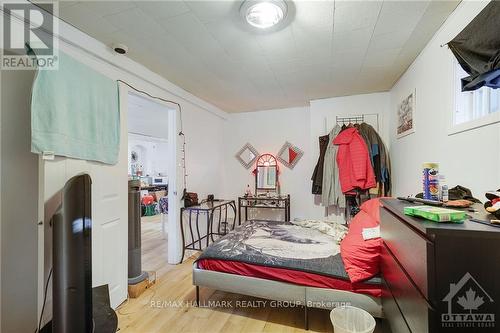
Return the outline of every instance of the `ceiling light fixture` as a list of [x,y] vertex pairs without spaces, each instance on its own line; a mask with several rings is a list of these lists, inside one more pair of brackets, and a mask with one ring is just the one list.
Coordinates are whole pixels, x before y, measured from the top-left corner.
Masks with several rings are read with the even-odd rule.
[[286,17],[287,11],[287,6],[284,0],[246,0],[242,5],[240,9],[240,13],[251,26],[261,29],[267,29],[276,25],[282,21]]

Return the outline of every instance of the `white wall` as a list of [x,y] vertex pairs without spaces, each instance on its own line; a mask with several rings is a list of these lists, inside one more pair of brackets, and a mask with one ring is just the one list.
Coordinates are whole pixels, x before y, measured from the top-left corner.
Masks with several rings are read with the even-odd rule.
[[[343,97],[313,101],[309,107],[230,115],[226,125],[225,113],[191,95],[126,57],[115,55],[104,45],[61,22],[61,34],[81,47],[62,44],[62,48],[82,62],[114,79],[122,79],[152,94],[180,102],[183,108],[183,130],[186,135],[187,147],[188,189],[199,193],[201,198],[212,192],[218,197],[235,198],[243,193],[246,184],[253,184],[253,176],[234,159],[234,155],[244,143],[250,142],[261,152],[277,153],[282,144],[288,140],[305,151],[304,157],[292,171],[282,166],[282,191],[292,194],[292,217],[323,217],[324,209],[314,204],[310,179],[318,153],[318,136],[325,134],[324,119],[327,115],[328,129],[333,126],[331,117],[361,113],[378,113],[382,115],[382,138],[389,138],[393,167],[394,194],[413,194],[420,191],[421,163],[425,161],[439,161],[450,185],[461,184],[471,188],[481,200],[483,191],[500,187],[500,152],[497,148],[500,143],[500,125],[494,125],[450,136],[446,132],[452,108],[452,56],[448,48],[439,46],[453,38],[487,4],[476,2],[463,2],[452,15],[390,92],[386,93]],[[16,272],[8,270],[6,256],[16,253],[16,259],[22,257],[19,277],[34,277],[36,273],[36,249],[27,251],[22,239],[36,235],[35,229],[21,235],[9,227],[2,208],[1,243],[2,299],[2,329],[9,310],[23,316],[16,324],[32,326],[36,315],[32,305],[37,296],[31,291],[33,281],[22,283],[9,283]],[[395,137],[395,124],[396,106],[401,97],[413,88],[417,89],[416,133],[401,139]],[[62,185],[57,174],[60,170],[81,171],[70,158],[45,164],[45,199]],[[23,169],[12,170],[5,167],[6,147],[4,137],[5,119],[2,113],[2,193],[8,184],[7,180],[23,175]],[[23,308],[18,310],[9,302],[8,308],[4,300],[5,292],[15,292],[25,290],[27,298],[22,298]],[[25,75],[13,73],[9,77],[9,85],[15,87],[26,82]],[[27,99],[29,91],[25,86],[18,97]],[[93,51],[101,60],[89,55],[79,47]],[[45,279],[42,275],[38,282],[38,295]],[[2,195],[2,207],[9,207],[6,196]],[[16,243],[24,246],[22,254],[16,251]],[[390,112],[390,127],[386,122]],[[105,277],[98,281],[105,283]]]
[[[209,112],[193,102],[172,94],[165,88],[161,88],[163,81],[159,80],[159,87],[141,79],[142,76],[150,80],[155,74],[134,63],[126,67],[134,69],[134,76],[89,55],[74,47],[62,44],[61,49],[85,64],[113,79],[121,79],[126,81],[141,90],[147,91],[152,95],[175,101],[182,104],[182,117],[184,129],[188,143],[187,154],[186,158],[188,167],[190,190],[202,193],[220,193],[222,189],[221,179],[222,175],[221,164],[222,154],[224,113]],[[75,174],[86,170],[87,163],[64,158],[59,158],[54,161],[45,162],[45,198],[49,200],[68,178]],[[71,41],[84,45],[93,52],[102,50],[102,45],[95,41],[89,41],[85,35],[76,33]],[[106,275],[115,273],[97,269],[105,266],[93,265],[93,285],[107,283],[112,277]],[[172,240],[169,244],[169,262],[176,262],[179,255],[179,243]],[[124,58],[117,58],[105,49],[102,55],[120,65],[121,60],[129,60]],[[126,223],[127,200],[125,195],[119,209],[125,214],[122,223]],[[94,246],[93,257],[102,258],[104,254],[99,252],[99,247]],[[97,235],[97,231],[93,229],[93,239],[99,239],[104,244],[106,240]],[[126,292],[120,300],[112,299],[113,306],[126,299]],[[121,135],[126,137],[128,131],[124,130]],[[126,184],[126,175],[120,181]],[[125,257],[127,252],[125,247],[122,252]],[[94,210],[93,214],[99,216],[99,212]],[[98,167],[92,163],[93,168]],[[121,115],[126,118],[126,113]],[[110,168],[103,165],[102,168]],[[99,184],[93,184],[96,188]],[[178,183],[182,185],[182,180]]]
[[[107,284],[109,288],[111,306],[114,308],[119,305],[127,294],[127,270],[126,266],[127,232],[127,166],[127,124],[126,109],[120,106],[120,148],[116,165],[107,165],[98,162],[58,157],[50,161],[45,161],[43,165],[45,212],[44,225],[45,229],[44,246],[46,264],[44,274],[46,279],[52,265],[52,229],[49,224],[50,220],[60,203],[60,191],[68,180],[74,176],[83,173],[89,174],[92,180],[91,193],[92,235],[92,287]],[[47,301],[48,305],[44,313],[44,320],[51,318],[51,309],[52,295],[48,294]],[[120,91],[120,105],[125,101]]]
[[128,173],[131,174],[131,152],[134,151],[139,154],[139,161],[136,163],[143,166],[144,175],[157,176],[161,173],[163,175],[168,175],[168,142],[165,140],[160,140],[153,138],[135,135],[129,133],[128,138]]
[[1,281],[0,288],[1,319],[0,332],[33,332],[37,326],[37,253],[38,191],[38,159],[36,155],[30,153],[30,111],[29,98],[34,71],[1,71],[0,137],[1,144],[0,169],[1,196],[0,217],[0,245]]
[[[395,195],[407,195],[421,192],[421,166],[423,162],[440,162],[440,172],[446,175],[448,184],[452,186],[459,184],[471,189],[476,198],[484,200],[484,191],[500,188],[500,123],[452,135],[447,134],[454,106],[453,93],[454,76],[453,67],[453,56],[448,47],[440,47],[453,38],[486,6],[487,2],[464,1],[460,4],[393,88],[390,92],[391,100],[391,119],[390,123],[391,151]],[[396,138],[396,112],[399,101],[416,87],[416,132],[400,139]]]
[[[319,136],[328,134],[335,124],[336,116],[349,116],[365,114],[378,114],[379,126],[379,132],[387,144],[388,140],[388,125],[389,93],[370,94],[331,98],[311,101],[310,107],[291,108],[234,114],[230,115],[227,123],[226,164],[227,180],[226,187],[228,197],[235,198],[243,194],[247,183],[254,189],[254,177],[251,169],[247,170],[235,159],[234,155],[247,141],[254,146],[259,153],[271,153],[276,155],[283,144],[288,141],[304,150],[304,155],[293,170],[288,169],[280,164],[280,181],[282,192],[291,194],[291,218],[321,218],[325,216],[326,212],[325,208],[319,204],[319,197],[311,194],[311,177],[319,155]],[[374,122],[374,116],[366,116],[370,123]]]
[[168,115],[169,111],[176,112],[173,108],[167,108],[162,104],[156,103],[148,98],[140,97],[135,94],[129,94],[128,100],[128,173],[131,174],[131,151],[135,150],[139,155],[138,165],[142,165],[144,175],[157,176],[161,173],[165,176],[168,172],[168,152],[169,146],[167,141],[169,128]]
[[[124,80],[132,85],[153,95],[172,100],[182,105],[183,130],[188,141],[187,160],[190,190],[202,193],[221,193],[223,172],[221,167],[223,158],[223,125],[225,121],[225,112],[195,97],[139,64],[123,56],[116,55],[106,46],[61,21],[59,34],[73,43],[60,42],[60,49],[97,71],[111,78]],[[37,269],[37,251],[31,251],[36,242],[36,220],[26,218],[25,222],[30,224],[17,223],[21,215],[16,219],[9,219],[2,208],[2,255],[8,255],[9,259],[2,258],[2,298],[10,307],[1,307],[10,311],[2,313],[2,327],[6,317],[12,319],[6,325],[10,323],[17,325],[11,331],[30,331],[36,324],[37,308],[30,305],[38,303],[38,311],[40,311],[47,270]],[[109,170],[109,166],[66,158],[57,158],[53,161],[46,161],[42,167],[42,185],[39,192],[41,200],[48,200],[62,187],[66,179],[89,168],[101,168]],[[28,178],[24,168],[10,169],[4,163],[4,155],[11,150],[5,150],[5,142],[2,137],[2,193],[9,183],[3,177],[8,170],[8,178],[24,188],[28,193],[22,194],[24,203],[28,196],[36,192],[38,183],[35,178]],[[14,97],[23,100],[15,102],[13,107],[29,101],[30,88],[32,81],[25,81],[26,71],[9,73],[9,87],[24,87]],[[29,121],[22,124],[22,128],[14,127],[9,119],[5,118],[1,120],[3,128],[7,125],[23,137],[16,140],[22,147],[19,157],[27,155],[38,161],[37,156],[30,153],[30,146],[24,140],[29,140]],[[110,271],[106,266],[102,269],[93,269],[93,285],[108,283]],[[119,177],[116,182],[123,182],[123,188],[126,193],[126,162],[123,166],[124,174],[120,173],[109,177]],[[17,230],[7,228],[13,222],[17,228],[34,228],[33,233],[20,234]],[[174,245],[168,255],[174,254],[172,261],[176,261],[179,251],[178,242],[168,242]],[[18,292],[16,297],[22,307],[18,308],[11,298],[4,298],[6,292],[10,294]],[[126,194],[121,202],[119,209],[125,216],[122,223],[126,223]],[[9,266],[10,261],[20,259],[23,264],[18,264],[14,270]],[[92,253],[97,260],[105,255],[98,248]],[[12,208],[16,208],[2,195],[2,206],[9,204]],[[26,202],[31,202],[38,215],[37,200],[30,199]],[[28,179],[32,186],[23,186],[19,179]],[[43,253],[45,245],[43,241],[39,244],[38,252]],[[104,216],[107,211],[94,212],[94,216]],[[124,293],[121,300],[113,300],[114,306],[126,298]],[[93,238],[105,242],[101,235],[93,235]],[[125,128],[120,135],[126,138],[127,132]],[[126,257],[126,245],[121,252]],[[32,213],[28,208],[19,211]],[[22,246],[23,250],[18,251],[16,246]],[[7,92],[2,85],[2,95]],[[38,178],[38,168],[33,171]],[[35,238],[25,242],[30,236]],[[30,288],[35,280],[34,289]],[[44,226],[40,227],[42,235]],[[94,184],[94,188],[98,188],[98,184]],[[126,117],[121,119],[126,123]],[[26,283],[20,280],[26,278]],[[46,250],[45,256],[50,255]]]
[[[254,192],[255,187],[255,179],[252,173],[255,165],[246,170],[234,157],[241,147],[248,142],[253,145],[260,154],[269,153],[276,155],[286,140],[305,151],[304,155],[292,171],[281,164],[279,176],[282,192],[291,194],[291,217],[307,217],[310,206],[307,199],[307,189],[311,187],[310,179],[311,175],[308,160],[310,153],[307,148],[309,140],[309,108],[305,107],[283,109],[244,113],[231,114],[226,125],[226,172],[225,176],[226,182],[226,194],[228,198],[235,199],[243,194],[248,183]],[[262,217],[267,211],[263,210],[258,215]]]
[[128,130],[133,133],[146,135],[159,138],[168,139],[168,118],[165,114],[165,108],[163,105],[142,96],[136,95],[136,92],[128,95]]
[[[310,131],[311,135],[309,144],[311,155],[313,159],[311,162],[311,174],[314,167],[316,165],[319,153],[319,146],[318,137],[329,133],[336,123],[336,117],[346,117],[360,115],[365,115],[366,122],[372,125],[379,133],[388,147],[388,125],[389,93],[373,93],[316,100],[310,101],[310,111],[311,115],[310,126]],[[320,196],[310,196],[309,200],[313,208],[310,213],[312,218],[319,218],[325,216],[325,209],[319,205],[320,200]],[[378,127],[376,125],[378,117]]]

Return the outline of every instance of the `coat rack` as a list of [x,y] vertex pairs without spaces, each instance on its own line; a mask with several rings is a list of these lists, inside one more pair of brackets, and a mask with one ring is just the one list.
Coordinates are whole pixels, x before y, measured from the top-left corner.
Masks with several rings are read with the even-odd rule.
[[[358,124],[365,122],[371,125],[378,132],[380,131],[379,118],[379,114],[375,113],[366,114],[339,116],[335,116],[335,123],[338,125]],[[349,211],[350,208],[348,203],[346,201],[346,206],[343,212],[347,224],[350,220],[350,216]],[[324,119],[324,133],[328,134],[332,128],[331,126],[328,126],[328,119],[326,116]],[[332,212],[329,211],[329,207],[325,207],[325,217],[329,217]],[[368,194],[369,197],[369,191]]]
[[356,123],[360,123],[364,122],[364,115],[358,115],[360,116],[356,116],[342,117],[336,116],[336,124],[343,124]]
[[[340,116],[335,116],[335,123],[340,125],[352,123],[360,123],[364,122],[369,124],[374,127],[377,132],[381,131],[380,130],[379,119],[379,114],[375,113],[369,113],[365,114],[356,115]],[[324,134],[328,134],[333,127],[331,124],[329,125],[328,117],[324,117]]]

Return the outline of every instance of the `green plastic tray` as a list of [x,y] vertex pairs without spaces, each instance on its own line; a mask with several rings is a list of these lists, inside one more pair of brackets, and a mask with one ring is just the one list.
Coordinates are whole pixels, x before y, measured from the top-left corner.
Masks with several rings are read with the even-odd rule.
[[462,211],[445,208],[428,206],[412,206],[410,207],[405,207],[404,210],[405,215],[421,217],[435,222],[447,222],[462,223],[466,218],[466,213]]

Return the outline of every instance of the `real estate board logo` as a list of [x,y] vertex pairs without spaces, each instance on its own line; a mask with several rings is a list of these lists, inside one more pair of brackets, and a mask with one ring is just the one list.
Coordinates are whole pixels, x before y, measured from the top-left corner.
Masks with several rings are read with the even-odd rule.
[[57,9],[58,9],[57,2],[38,2],[35,4],[28,2],[2,1],[0,4],[2,12],[1,18],[2,20],[1,25],[3,30],[1,36],[1,70],[8,70],[54,69],[58,69],[58,39],[54,37],[58,35]]
[[495,314],[488,311],[493,308],[494,301],[491,297],[471,274],[467,272],[457,283],[451,283],[449,293],[441,300],[448,303],[447,313],[441,313],[441,320],[442,327],[455,328],[488,328],[495,327]]

